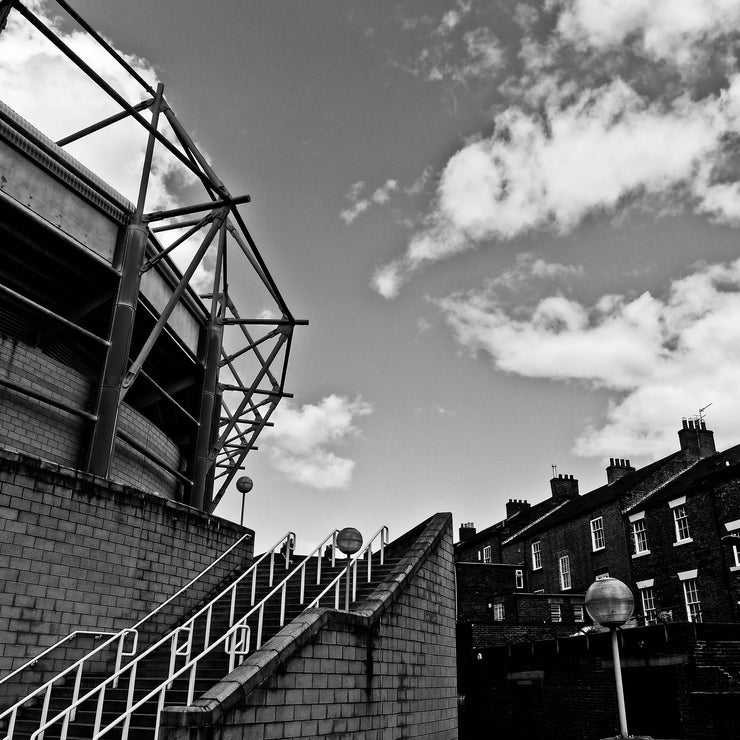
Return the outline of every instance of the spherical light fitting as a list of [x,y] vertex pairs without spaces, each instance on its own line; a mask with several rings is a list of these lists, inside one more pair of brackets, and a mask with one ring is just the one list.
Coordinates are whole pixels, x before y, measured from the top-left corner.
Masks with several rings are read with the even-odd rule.
[[236,483],[236,487],[238,491],[245,494],[250,492],[253,487],[253,483],[252,479],[246,476],[243,476],[238,479]]
[[614,578],[605,578],[596,581],[590,586],[585,595],[585,605],[588,613],[594,621],[606,627],[617,627],[622,625],[630,619],[634,611],[634,597],[629,587],[619,580]]
[[363,543],[363,539],[361,534],[356,528],[348,527],[343,529],[337,534],[336,543],[339,550],[346,555],[352,555],[359,551]]

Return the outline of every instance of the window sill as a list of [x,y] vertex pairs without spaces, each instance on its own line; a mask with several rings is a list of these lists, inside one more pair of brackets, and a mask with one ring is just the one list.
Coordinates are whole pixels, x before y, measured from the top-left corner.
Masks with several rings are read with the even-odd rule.
[[567,586],[569,587],[561,587],[561,591],[570,591],[572,588],[572,586]]
[[542,570],[542,566],[538,566],[540,567],[533,567],[532,570],[534,571],[538,571]]
[[632,556],[631,556],[633,559],[651,554],[651,552],[648,548],[648,550],[641,551],[637,553],[632,554]]
[[593,548],[592,546],[592,553],[604,551],[606,549],[605,546],[601,546],[603,547]]
[[689,538],[677,541],[673,543],[674,547],[686,544],[691,543],[693,542],[693,538],[689,537]]
[[731,566],[730,569],[731,572],[740,572],[740,565],[736,565],[738,566]]

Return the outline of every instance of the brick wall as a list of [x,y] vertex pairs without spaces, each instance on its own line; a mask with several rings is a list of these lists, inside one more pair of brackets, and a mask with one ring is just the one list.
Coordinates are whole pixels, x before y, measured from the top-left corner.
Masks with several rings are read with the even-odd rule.
[[[619,729],[609,634],[604,633],[583,637],[544,641],[487,650],[461,663],[461,684],[464,689],[464,720],[461,724],[461,738],[473,740],[489,735],[501,740],[524,738],[587,740],[616,735]],[[685,737],[694,740],[725,740],[740,737],[740,719],[735,709],[740,698],[740,628],[734,625],[705,625],[673,624],[625,630],[620,633],[620,649],[629,731],[634,734],[646,734],[655,737]]]
[[[47,460],[71,467],[82,468],[88,421],[10,389],[0,386],[0,446],[25,452],[32,451]],[[0,336],[0,376],[85,411],[92,411],[94,382],[83,374],[38,349],[12,338]],[[179,499],[181,486],[173,476],[119,439],[116,443],[110,471],[110,478],[125,485]],[[119,427],[176,470],[180,469],[181,455],[175,444],[150,421],[124,403],[119,416]]]
[[[79,466],[80,443],[86,423],[83,419],[30,398],[8,388],[0,387],[0,446],[23,450],[35,450],[47,460],[74,467]],[[0,336],[0,376],[84,410],[89,410],[91,382],[81,374],[37,349],[11,338]]]
[[[89,629],[115,631],[132,625],[192,579],[249,530],[175,502],[27,456],[0,451],[0,674],[6,674],[74,630]],[[162,621],[172,623],[236,568],[251,558],[253,540],[249,540],[162,614]],[[36,674],[59,670],[76,652],[73,647],[38,664]]]
[[[169,473],[160,466],[155,464],[120,439],[116,439],[109,477],[117,482],[143,490],[160,493],[170,498],[182,499],[182,485]],[[127,433],[175,470],[180,470],[181,456],[179,449],[165,434],[142,415],[127,405],[121,407],[118,421],[119,429]]]
[[[666,500],[651,504],[645,511],[645,525],[649,554],[632,558],[632,578],[634,582],[654,579],[653,591],[657,610],[671,610],[673,620],[687,620],[683,588],[678,573],[697,569],[697,583],[703,622],[723,622],[738,619],[737,596],[740,583],[740,573],[731,571],[731,550],[718,539],[726,532],[720,522],[740,518],[740,482],[736,479],[723,482],[718,486],[701,486],[687,491],[685,510],[687,515],[691,541],[676,545],[673,511]],[[642,614],[639,593],[636,589],[636,612]],[[724,550],[724,556],[717,556]]]
[[492,604],[496,596],[513,592],[516,587],[515,572],[524,568],[511,565],[492,563],[485,564],[479,563],[457,562],[456,567],[458,602],[458,620],[473,620],[477,618],[490,618],[492,613]]
[[162,717],[161,740],[208,738],[215,740],[282,738],[352,738],[356,740],[407,738],[436,738],[450,740],[457,738],[457,708],[454,583],[451,518],[449,514],[433,516],[389,578],[369,598],[350,613],[324,609],[306,611],[191,707],[167,708]]

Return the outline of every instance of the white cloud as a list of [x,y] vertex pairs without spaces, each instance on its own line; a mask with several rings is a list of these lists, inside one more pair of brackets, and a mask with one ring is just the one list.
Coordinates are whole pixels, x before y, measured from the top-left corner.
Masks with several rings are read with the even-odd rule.
[[604,50],[617,48],[632,39],[640,52],[651,60],[669,62],[682,69],[695,68],[702,64],[707,55],[715,51],[718,44],[726,41],[740,30],[740,4],[733,0],[630,0],[564,0],[558,22],[558,31],[564,40],[576,46],[591,46]]
[[353,205],[349,208],[341,211],[340,216],[345,223],[349,225],[360,215],[368,210],[374,205],[382,205],[390,201],[392,194],[398,191],[398,182],[393,179],[388,179],[382,187],[378,188],[369,196],[365,198],[360,198],[365,186],[364,181],[360,181],[352,185],[346,197]]
[[317,489],[345,489],[350,484],[355,462],[337,455],[331,449],[360,434],[354,423],[358,418],[372,413],[372,406],[359,398],[353,400],[332,394],[326,397],[316,404],[306,404],[298,408],[289,401],[281,404],[272,416],[275,426],[262,432],[261,445],[266,451],[271,464],[292,481]]
[[508,310],[500,298],[496,286],[451,296],[437,302],[460,344],[472,352],[489,355],[497,369],[520,376],[581,383],[611,392],[605,423],[587,430],[575,442],[575,453],[586,456],[662,454],[674,447],[673,433],[665,428],[667,419],[678,421],[712,401],[712,421],[732,436],[740,436],[740,416],[737,405],[737,389],[740,384],[740,259],[732,263],[699,266],[689,275],[673,282],[664,298],[645,293],[636,297],[607,295],[590,307],[559,295],[548,296],[532,306]]
[[683,96],[667,104],[648,101],[621,80],[585,92],[564,108],[553,107],[540,116],[513,106],[497,116],[494,135],[469,142],[448,161],[440,177],[435,203],[422,228],[412,234],[404,257],[393,262],[394,289],[381,294],[392,297],[405,280],[425,263],[438,261],[487,242],[507,240],[537,229],[547,228],[566,234],[592,214],[616,212],[630,203],[652,204],[685,202],[689,208],[730,224],[740,224],[740,212],[735,195],[739,185],[724,180],[723,161],[735,150],[740,130],[740,75],[734,76],[722,94],[695,101]]

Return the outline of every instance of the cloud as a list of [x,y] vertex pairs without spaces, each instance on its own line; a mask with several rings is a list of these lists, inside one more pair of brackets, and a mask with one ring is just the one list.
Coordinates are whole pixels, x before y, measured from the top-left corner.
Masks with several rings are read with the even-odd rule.
[[654,61],[668,62],[683,70],[695,69],[701,66],[709,55],[730,43],[740,27],[740,5],[734,0],[640,0],[603,0],[597,3],[587,0],[568,0],[560,3],[562,10],[557,23],[557,29],[562,39],[577,47],[588,46],[603,50],[613,50],[629,42],[645,57]]
[[646,292],[639,296],[605,295],[590,307],[560,295],[550,295],[531,305],[509,309],[499,295],[498,287],[490,284],[481,290],[458,293],[436,302],[460,344],[471,352],[488,355],[497,369],[518,376],[577,383],[609,391],[610,398],[603,425],[590,427],[575,442],[574,451],[581,456],[630,456],[662,454],[673,448],[673,434],[665,430],[665,420],[695,414],[699,408],[712,401],[712,419],[728,434],[740,437],[740,417],[737,406],[737,388],[740,384],[740,259],[729,264],[699,265],[690,274],[672,282],[665,296],[659,298]]
[[275,426],[262,431],[261,444],[274,468],[294,482],[316,489],[344,489],[349,486],[355,463],[334,453],[331,448],[339,445],[360,434],[354,421],[372,413],[372,406],[358,397],[353,400],[332,394],[326,397],[316,404],[308,404],[298,407],[288,401],[283,401],[273,415]]
[[454,12],[433,36],[439,43],[426,45],[419,59],[420,75],[439,80],[479,81],[478,92],[497,79],[499,96],[495,101],[493,133],[470,138],[437,172],[437,190],[422,218],[415,220],[405,251],[377,270],[372,284],[385,298],[397,295],[404,283],[427,265],[471,249],[500,244],[530,232],[548,230],[563,234],[576,229],[586,218],[618,215],[631,206],[652,210],[658,215],[683,209],[735,226],[740,225],[740,76],[737,51],[740,40],[740,5],[734,0],[550,0],[546,3],[521,3],[510,13],[522,36],[497,38],[493,30],[500,26],[478,10],[458,19]]
[[364,181],[358,182],[351,186],[350,190],[345,197],[352,202],[352,207],[341,211],[340,216],[347,225],[351,224],[358,216],[367,211],[374,205],[382,205],[390,201],[392,194],[398,191],[398,184],[396,180],[388,179],[382,187],[376,189],[372,194],[365,198],[360,197],[365,187]]
[[[434,203],[421,228],[411,235],[405,255],[394,261],[392,270],[375,273],[386,278],[385,296],[392,297],[409,277],[423,266],[488,243],[509,240],[535,230],[548,229],[562,234],[572,231],[590,215],[614,213],[631,204],[658,207],[683,201],[687,208],[732,225],[740,224],[739,188],[733,173],[724,171],[724,163],[735,155],[740,139],[740,74],[733,77],[721,94],[696,101],[684,96],[666,104],[659,101],[650,102],[621,80],[581,93],[572,103],[535,114],[513,106],[495,117],[495,134],[469,142],[449,159],[441,174]],[[386,286],[392,275],[393,289]]]

